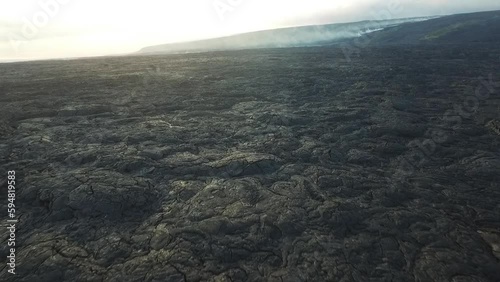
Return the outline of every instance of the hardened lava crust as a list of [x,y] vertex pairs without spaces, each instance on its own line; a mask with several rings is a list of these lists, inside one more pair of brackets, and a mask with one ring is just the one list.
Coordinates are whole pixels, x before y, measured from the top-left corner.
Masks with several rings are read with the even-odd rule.
[[[16,231],[16,276],[8,274],[6,264],[1,265],[1,281],[335,281],[405,281],[500,282],[500,68],[500,48],[488,44],[469,46],[435,46],[367,47],[347,58],[341,47],[319,47],[121,57],[0,64],[0,167],[2,187],[7,187],[7,171],[16,170],[16,212],[19,220]],[[8,256],[7,231],[2,228],[1,258]],[[7,210],[7,192],[1,192],[0,203],[2,212]]]

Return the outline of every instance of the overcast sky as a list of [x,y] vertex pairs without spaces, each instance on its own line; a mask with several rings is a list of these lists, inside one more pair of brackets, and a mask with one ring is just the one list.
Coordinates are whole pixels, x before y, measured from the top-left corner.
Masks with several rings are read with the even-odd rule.
[[167,43],[215,37],[251,31],[291,26],[358,21],[360,20],[391,19],[418,16],[442,15],[473,11],[500,10],[500,0],[320,0],[22,0],[0,0],[0,61],[91,56],[134,52],[146,46]]

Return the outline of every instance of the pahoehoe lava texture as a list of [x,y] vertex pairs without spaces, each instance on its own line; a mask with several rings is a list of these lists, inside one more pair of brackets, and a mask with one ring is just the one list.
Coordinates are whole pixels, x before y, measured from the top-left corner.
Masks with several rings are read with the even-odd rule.
[[[454,47],[412,47],[363,49],[361,57],[346,61],[341,50],[333,48],[303,48],[178,55],[109,58],[5,64],[0,67],[1,175],[13,169],[17,170],[19,215],[16,277],[7,275],[3,263],[1,281],[423,281],[500,281],[500,205],[499,66],[500,50],[494,46]],[[497,89],[460,123],[450,123],[445,113],[464,103],[485,76],[486,83],[490,74]],[[412,155],[414,141],[428,140],[437,128],[446,134],[446,141],[439,143],[413,173],[401,173],[401,159]],[[6,232],[2,230],[1,258],[7,256]],[[0,194],[2,211],[6,211],[6,193]]]

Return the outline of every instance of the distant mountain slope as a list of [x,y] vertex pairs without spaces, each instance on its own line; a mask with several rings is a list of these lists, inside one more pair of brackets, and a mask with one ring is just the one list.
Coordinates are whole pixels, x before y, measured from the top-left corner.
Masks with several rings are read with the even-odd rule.
[[481,12],[465,14],[460,14],[431,19],[427,21],[412,23],[406,23],[366,35],[370,40],[370,44],[437,44],[492,43],[500,43],[500,11],[491,11],[489,12]]
[[364,34],[385,28],[398,25],[402,23],[423,21],[429,19],[429,17],[424,18],[414,18],[378,21],[365,21],[353,23],[332,24],[326,25],[307,26],[260,31],[242,34],[219,38],[180,43],[166,44],[148,47],[141,49],[138,53],[174,53],[241,49],[264,48],[289,47],[293,47],[323,45],[361,36]]
[[[180,43],[166,44],[148,47],[141,49],[138,54],[201,52],[207,51],[264,48],[297,47],[327,45],[348,42],[355,42],[358,38],[362,42],[368,42],[372,45],[427,44],[457,44],[480,43],[500,43],[500,11],[490,11],[437,17],[415,18],[380,21],[365,21],[353,23],[332,24],[326,25],[307,26],[260,31],[219,38]],[[362,40],[366,38],[370,40]]]

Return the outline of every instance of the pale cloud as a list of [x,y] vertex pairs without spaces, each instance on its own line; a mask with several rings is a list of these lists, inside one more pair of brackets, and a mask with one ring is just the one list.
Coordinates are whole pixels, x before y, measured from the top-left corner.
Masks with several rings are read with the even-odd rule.
[[133,52],[145,46],[173,42],[215,37],[244,32],[288,26],[369,20],[385,15],[389,9],[391,18],[400,18],[416,16],[439,15],[473,11],[500,9],[500,1],[496,0],[383,0],[296,0],[168,0],[105,0],[2,0],[0,4],[0,60],[28,59],[62,57],[91,56]]

